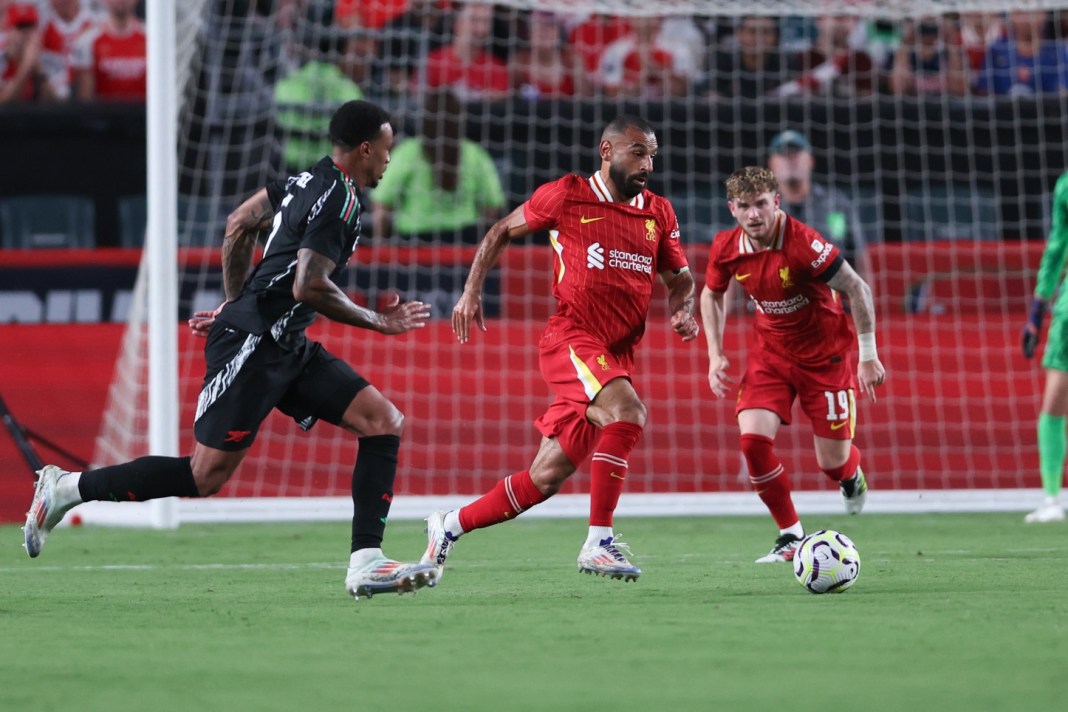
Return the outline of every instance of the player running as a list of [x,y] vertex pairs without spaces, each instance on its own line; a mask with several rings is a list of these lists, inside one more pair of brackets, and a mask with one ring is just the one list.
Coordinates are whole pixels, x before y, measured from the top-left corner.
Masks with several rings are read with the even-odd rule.
[[[856,383],[874,402],[874,387],[882,384],[886,375],[876,353],[874,311],[870,288],[841,256],[839,249],[812,229],[781,211],[776,177],[766,168],[748,167],[733,173],[726,181],[729,208],[739,226],[717,234],[712,245],[700,304],[710,359],[708,380],[715,397],[726,396],[734,379],[728,375],[729,361],[722,349],[725,320],[724,295],[732,280],[740,284],[756,306],[755,334],[737,396],[736,412],[741,434],[740,441],[752,485],[775,519],[781,533],[770,552],[756,563],[789,562],[805,534],[793,504],[788,476],[773,447],[780,424],[788,424],[795,397],[812,423],[817,463],[826,475],[839,484],[847,513],[858,514],[865,504],[867,485],[860,463],[861,453],[853,443],[856,415],[854,393]],[[849,297],[859,342],[859,364],[855,381],[852,372],[853,337],[837,291]]]
[[[79,473],[70,473],[50,465],[41,470],[24,529],[24,545],[31,557],[38,556],[50,531],[70,508],[88,500],[141,501],[164,497],[206,497],[219,492],[247,454],[265,417],[275,408],[291,417],[306,431],[320,419],[339,426],[359,437],[359,450],[352,476],[353,517],[350,561],[345,580],[346,591],[357,598],[383,592],[405,592],[436,583],[436,567],[387,559],[380,547],[393,492],[403,415],[385,396],[349,366],[306,337],[305,331],[320,313],[333,321],[386,334],[401,334],[425,326],[430,307],[422,302],[395,303],[378,313],[353,303],[335,283],[357,247],[363,206],[362,190],[376,185],[389,164],[393,135],[388,112],[366,101],[350,101],[335,111],[329,126],[333,153],[302,173],[270,184],[257,192],[229,216],[222,252],[224,290],[228,300],[214,312],[198,312],[188,325],[195,334],[206,337],[207,371],[198,401],[194,427],[196,444],[191,457],[150,457]],[[249,272],[258,235],[270,229],[260,262]]]
[[656,275],[667,284],[672,327],[686,342],[695,339],[699,328],[694,316],[694,282],[680,243],[678,223],[670,202],[646,189],[659,146],[652,127],[640,117],[620,116],[607,125],[599,142],[600,170],[588,177],[569,175],[539,187],[530,199],[489,230],[477,250],[463,293],[453,311],[453,329],[461,343],[468,342],[473,323],[485,331],[482,296],[486,275],[512,240],[547,229],[556,257],[552,292],[559,302],[540,339],[540,371],[555,395],[555,400],[535,424],[544,438],[531,466],[502,480],[484,496],[457,510],[433,513],[427,520],[428,547],[422,561],[443,567],[457,539],[465,533],[509,520],[553,495],[592,451],[589,532],[578,558],[578,571],[635,581],[642,571],[627,559],[628,549],[613,532],[613,517],[628,471],[628,459],[646,424],[646,409],[632,385],[633,350],[642,337]]
[[[1068,413],[1068,335],[1065,322],[1068,315],[1068,291],[1062,289],[1055,305],[1042,365],[1045,369],[1045,385],[1038,423],[1038,437],[1040,474],[1045,496],[1042,505],[1025,517],[1025,523],[1043,523],[1064,521],[1065,513],[1059,499],[1066,456],[1066,417]],[[1068,172],[1058,179],[1054,189],[1052,212],[1052,226],[1039,268],[1033,302],[1028,321],[1023,330],[1022,346],[1025,358],[1033,358],[1048,305],[1062,283],[1068,251]]]

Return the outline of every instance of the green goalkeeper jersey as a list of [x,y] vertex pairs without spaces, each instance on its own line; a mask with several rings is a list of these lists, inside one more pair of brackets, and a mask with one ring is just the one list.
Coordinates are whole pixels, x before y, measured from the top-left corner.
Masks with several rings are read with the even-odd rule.
[[[1046,301],[1052,299],[1060,285],[1068,252],[1068,171],[1058,179],[1054,189],[1052,208],[1052,226],[1038,271],[1035,292],[1035,296]],[[1068,290],[1062,290],[1054,309],[1054,314],[1061,315],[1068,312]]]

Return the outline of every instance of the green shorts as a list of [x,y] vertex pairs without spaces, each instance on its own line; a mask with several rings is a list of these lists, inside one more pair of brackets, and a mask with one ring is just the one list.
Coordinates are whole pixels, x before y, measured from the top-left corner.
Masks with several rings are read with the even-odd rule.
[[1042,363],[1044,368],[1068,372],[1068,326],[1065,322],[1065,315],[1054,313],[1049,329],[1044,357]]

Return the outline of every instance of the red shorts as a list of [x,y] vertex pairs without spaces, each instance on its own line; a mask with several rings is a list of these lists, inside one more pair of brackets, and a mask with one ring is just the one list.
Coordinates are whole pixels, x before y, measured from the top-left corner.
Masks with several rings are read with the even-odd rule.
[[630,380],[633,363],[631,357],[610,354],[601,342],[588,336],[572,332],[566,335],[554,334],[552,340],[543,339],[539,357],[540,369],[544,379],[554,392],[554,401],[542,416],[534,423],[543,436],[556,438],[567,456],[577,468],[594,448],[600,429],[586,419],[586,410],[603,387],[612,380],[622,377]]
[[749,354],[747,367],[739,388],[736,413],[749,409],[764,409],[776,413],[784,424],[789,424],[791,411],[795,396],[799,401],[803,411],[811,421],[814,434],[820,437],[839,440],[850,440],[854,438],[856,419],[855,396],[856,382],[851,358],[843,358],[840,362],[821,367],[802,366],[765,350]]

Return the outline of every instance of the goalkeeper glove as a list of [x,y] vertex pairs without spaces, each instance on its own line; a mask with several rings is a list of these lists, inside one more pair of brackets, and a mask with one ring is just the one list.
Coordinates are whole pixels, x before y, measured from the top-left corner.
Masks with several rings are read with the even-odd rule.
[[1043,321],[1046,310],[1046,302],[1041,299],[1035,298],[1032,303],[1027,324],[1023,327],[1022,334],[1022,350],[1025,357],[1029,359],[1033,357],[1036,348],[1038,344]]

